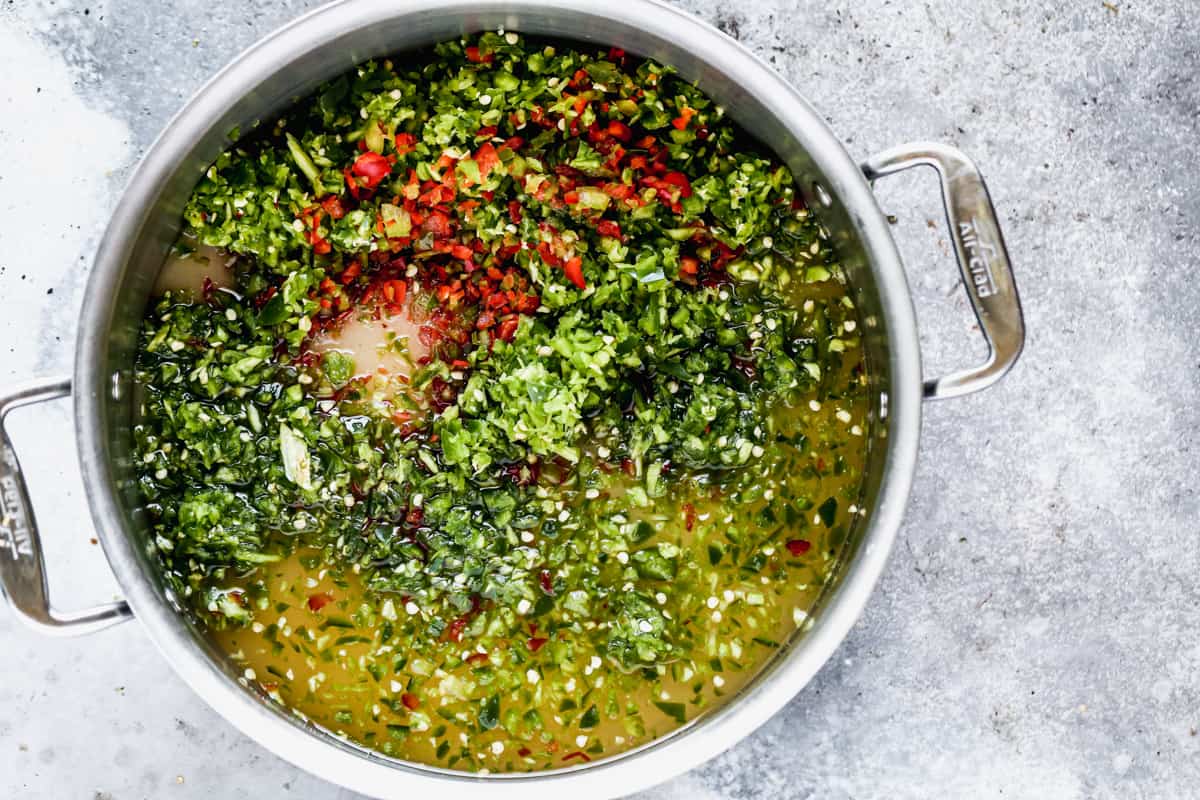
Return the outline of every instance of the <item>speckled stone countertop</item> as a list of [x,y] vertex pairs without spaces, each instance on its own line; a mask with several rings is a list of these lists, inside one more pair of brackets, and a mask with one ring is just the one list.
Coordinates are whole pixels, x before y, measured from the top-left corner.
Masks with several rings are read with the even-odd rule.
[[[713,762],[642,795],[647,800],[727,798],[1185,798],[1200,792],[1200,510],[1197,503],[1200,359],[1200,20],[1183,0],[968,3],[961,0],[820,2],[682,2],[769,60],[813,101],[856,157],[915,137],[954,142],[979,161],[997,201],[1023,295],[1029,331],[1027,354],[1009,378],[988,393],[927,406],[916,486],[890,565],[864,616],[820,675],[761,730]],[[315,4],[297,0],[57,0],[0,1],[0,383],[67,371],[91,253],[129,170],[160,128],[199,84],[252,41]],[[99,800],[145,798],[352,798],[262,750],[222,720],[180,682],[136,623],[78,640],[38,639],[0,609],[0,797]],[[108,599],[116,588],[88,526],[66,402],[11,418],[43,520],[53,591],[64,606]],[[909,268],[929,373],[960,365],[980,355],[970,314],[951,261],[933,178],[910,173],[881,183],[878,192]]]

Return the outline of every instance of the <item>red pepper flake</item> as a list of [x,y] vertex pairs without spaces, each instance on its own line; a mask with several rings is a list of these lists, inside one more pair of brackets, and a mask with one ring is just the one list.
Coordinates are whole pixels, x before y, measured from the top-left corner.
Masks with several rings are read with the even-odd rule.
[[420,704],[418,698],[413,694],[405,691],[401,696],[401,702],[408,710],[416,710]]
[[527,640],[527,646],[531,652],[537,652],[542,646],[548,642],[548,639],[544,637],[532,637]]
[[801,539],[791,539],[786,542],[786,546],[789,552],[794,556],[800,556],[807,552],[811,549],[811,542]]
[[335,599],[328,593],[318,593],[308,596],[307,603],[309,609],[314,612],[318,612]]
[[517,751],[519,757],[524,758],[529,756],[532,752],[528,747],[522,746]]
[[549,570],[542,569],[539,574],[539,584],[545,594],[552,596],[555,595],[552,577]]
[[447,628],[444,638],[450,641],[457,642],[462,641],[463,633],[469,621],[465,615],[453,620]]
[[694,505],[690,503],[685,503],[681,506],[684,513],[685,526],[687,531],[692,531],[696,520],[696,511]]
[[581,290],[588,288],[582,272],[582,257],[576,256],[566,261],[564,265],[564,271],[568,279]]
[[587,754],[580,750],[576,750],[563,756],[563,761],[567,761],[577,757],[586,762],[590,762],[591,758]]

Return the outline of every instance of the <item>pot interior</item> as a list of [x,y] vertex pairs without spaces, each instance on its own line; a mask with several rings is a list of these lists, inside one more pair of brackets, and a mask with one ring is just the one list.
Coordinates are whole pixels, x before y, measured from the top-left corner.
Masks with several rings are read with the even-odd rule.
[[[253,692],[164,586],[140,506],[131,460],[131,430],[136,394],[131,385],[132,361],[143,313],[165,255],[179,232],[182,207],[202,171],[230,143],[229,132],[269,119],[321,83],[372,57],[395,54],[480,30],[498,29],[616,47],[672,65],[723,106],[747,131],[774,151],[791,169],[808,204],[819,213],[847,271],[860,312],[872,398],[869,453],[860,506],[865,511],[844,541],[840,561],[808,624],[818,628],[858,561],[874,527],[892,460],[889,430],[896,415],[894,332],[888,329],[898,301],[880,290],[880,269],[895,253],[868,247],[862,227],[880,222],[878,208],[864,206],[862,177],[814,112],[779,83],[747,82],[765,69],[734,43],[706,27],[706,41],[689,41],[696,22],[668,8],[638,1],[623,11],[602,9],[602,3],[549,3],[443,2],[437,8],[388,13],[370,3],[349,3],[319,11],[260,44],[206,87],[168,127],[133,179],[101,249],[87,302],[99,307],[85,313],[77,383],[86,397],[79,415],[81,430],[97,429],[99,452],[92,499],[115,509],[111,518],[100,519],[107,552],[139,616],[158,618],[151,628],[171,624],[173,640],[187,640],[193,654],[224,675],[230,691],[239,691],[291,726],[305,724]],[[802,658],[810,637],[799,631],[734,699],[642,750],[704,727],[774,681],[781,666]],[[402,764],[309,727],[325,744],[403,769]],[[890,519],[877,545],[885,555],[891,540]],[[630,20],[639,13],[664,17],[651,25]],[[809,676],[829,654],[810,654]],[[832,622],[838,641],[850,625],[843,619]],[[851,622],[866,597],[852,598]],[[622,761],[639,752],[635,749],[605,760]],[[436,768],[413,764],[408,769],[441,772]],[[160,640],[172,661],[181,657]],[[803,682],[785,687],[788,698]],[[914,330],[902,329],[901,337],[914,337]]]

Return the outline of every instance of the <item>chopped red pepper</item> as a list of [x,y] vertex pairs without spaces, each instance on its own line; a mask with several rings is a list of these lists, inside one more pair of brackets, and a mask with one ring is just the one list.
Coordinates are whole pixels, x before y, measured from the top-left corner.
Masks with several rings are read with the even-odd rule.
[[621,229],[617,222],[610,220],[600,220],[596,225],[596,230],[598,235],[621,239]]
[[482,179],[486,179],[488,175],[494,168],[500,164],[500,160],[495,147],[494,147],[491,142],[487,142],[479,148],[475,155],[474,159],[479,169],[480,175]]
[[410,133],[401,132],[396,134],[394,139],[397,156],[406,155],[414,150],[417,142],[416,136]]
[[406,297],[407,291],[407,283],[403,280],[394,279],[385,281],[381,285],[380,290],[387,302],[391,305],[398,306],[402,306]]
[[684,198],[690,197],[692,193],[690,182],[686,176],[682,172],[672,171],[663,176],[662,180],[667,183],[680,188],[680,196]]
[[473,63],[492,63],[495,57],[495,53],[481,53],[477,46],[470,46],[465,49],[465,54],[468,60]]
[[577,750],[563,756],[563,762],[577,757],[586,762],[590,762],[591,760],[589,756],[581,750]]
[[619,120],[612,120],[608,123],[607,130],[608,134],[624,143],[630,142],[632,138],[632,131],[627,124]]
[[431,233],[437,238],[444,238],[450,235],[451,231],[450,222],[446,214],[439,212],[433,212],[424,221],[422,226],[423,230]]
[[685,503],[681,506],[684,513],[685,526],[687,531],[692,531],[695,524],[697,515],[694,505],[690,503]]
[[680,116],[672,120],[672,124],[677,130],[685,130],[696,112],[694,109],[685,106],[681,111]]
[[362,154],[356,159],[352,168],[353,175],[363,178],[363,185],[372,189],[379,185],[391,172],[392,164],[386,157],[376,153],[369,151]]
[[420,706],[419,699],[413,694],[405,691],[401,696],[401,702],[408,710],[415,710]]
[[537,251],[544,261],[551,266],[559,266],[562,262],[561,258],[553,252],[548,242],[543,241],[538,243],[537,247]]
[[512,341],[520,321],[516,316],[513,316],[502,320],[497,329],[497,336],[502,340],[508,342]]
[[634,187],[621,183],[607,183],[602,187],[604,192],[614,199],[619,200],[626,200],[635,195],[636,191]]
[[564,262],[564,271],[568,279],[581,290],[588,288],[582,272],[582,257],[576,256]]
[[341,202],[341,198],[337,195],[330,195],[321,202],[322,209],[333,219],[340,219],[346,215],[347,211]]
[[532,637],[527,640],[527,646],[531,652],[537,652],[542,646],[548,642],[548,639],[544,637]]

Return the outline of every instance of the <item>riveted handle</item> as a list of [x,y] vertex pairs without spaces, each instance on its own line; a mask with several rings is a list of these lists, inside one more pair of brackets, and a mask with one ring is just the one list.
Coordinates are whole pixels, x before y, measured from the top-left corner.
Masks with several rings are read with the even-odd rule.
[[989,350],[988,358],[983,364],[924,381],[924,396],[930,399],[955,397],[978,391],[993,385],[1012,368],[1024,346],[1025,330],[1022,310],[1009,258],[991,199],[982,176],[973,162],[958,149],[938,143],[916,142],[895,147],[870,157],[860,166],[869,181],[916,166],[934,167],[940,177],[946,215],[963,281]]
[[132,618],[132,612],[125,602],[117,602],[79,611],[63,612],[55,610],[50,602],[40,541],[25,482],[5,425],[8,413],[15,408],[71,395],[70,379],[50,379],[28,383],[0,396],[0,590],[19,619],[39,632],[60,636],[79,635],[93,632]]

